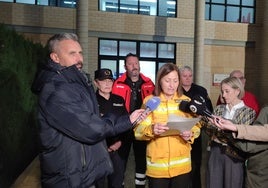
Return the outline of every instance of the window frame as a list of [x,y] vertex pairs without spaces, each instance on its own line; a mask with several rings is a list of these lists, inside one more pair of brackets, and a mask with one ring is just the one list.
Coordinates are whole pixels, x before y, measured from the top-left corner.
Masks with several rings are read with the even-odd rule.
[[[155,7],[154,5],[151,6],[147,5],[146,7],[146,2],[145,2],[141,2],[141,0],[137,0],[137,8],[135,12],[133,9],[133,12],[127,12],[126,10],[128,5],[129,5],[130,9],[133,5],[131,4],[126,4],[126,2],[121,3],[122,0],[111,0],[111,2],[114,6],[114,11],[110,11],[104,10],[103,6],[104,0],[99,0],[98,6],[98,10],[100,11],[113,12],[121,13],[138,14],[152,16],[156,16],[169,17],[176,18],[177,16],[177,1],[179,0],[155,0]],[[164,8],[162,7],[164,6],[160,3],[164,1],[166,2],[166,15],[160,15],[160,7]],[[156,14],[146,14],[147,11],[152,12],[150,11],[152,7],[156,8],[152,10],[155,10]],[[120,11],[122,6],[124,6],[124,9],[125,11]],[[148,3],[154,3],[154,2],[147,2]],[[112,10],[112,7],[110,7],[110,10]],[[173,7],[174,9],[174,15],[173,12]],[[170,4],[170,8],[169,6],[168,4]],[[105,2],[107,3],[109,3],[110,2]]]
[[[113,70],[114,77],[115,79],[119,77],[120,75],[120,60],[122,63],[122,59],[124,61],[127,54],[123,55],[120,55],[120,45],[119,47],[120,42],[136,42],[136,53],[134,52],[130,52],[136,54],[139,58],[139,62],[145,61],[154,62],[155,64],[154,76],[156,77],[157,72],[160,67],[163,63],[172,63],[176,64],[176,43],[168,42],[162,42],[148,41],[130,40],[126,40],[106,38],[99,38],[98,41],[98,69],[103,68],[111,68],[109,67],[103,67],[101,63],[102,63],[103,60],[108,60],[115,61],[116,65],[116,70]],[[102,40],[113,41],[117,41],[117,55],[106,55],[100,54],[101,50],[101,46],[100,45]],[[143,43],[155,43],[156,45],[156,57],[144,57],[140,56],[140,44]],[[159,46],[163,44],[167,44],[172,45],[174,57],[172,58],[167,58],[159,57]],[[142,74],[145,71],[141,70]]]
[[[216,21],[231,22],[240,23],[255,24],[256,14],[256,0],[253,0],[253,5],[243,5],[243,4],[245,0],[237,0],[240,2],[238,3],[233,3],[235,4],[228,3],[228,0],[222,0],[222,2],[213,0],[206,0],[205,5],[205,19],[207,20]],[[224,7],[224,14],[222,19],[214,19],[212,18],[216,16],[212,14],[213,10],[212,11],[213,7],[222,6]],[[239,14],[238,12],[239,18],[238,17],[237,21],[228,21],[228,18],[233,17],[230,15],[231,16],[226,15],[228,14],[227,9],[230,8],[238,8]],[[243,14],[243,9],[252,9],[252,14],[253,12],[252,19],[247,20]]]

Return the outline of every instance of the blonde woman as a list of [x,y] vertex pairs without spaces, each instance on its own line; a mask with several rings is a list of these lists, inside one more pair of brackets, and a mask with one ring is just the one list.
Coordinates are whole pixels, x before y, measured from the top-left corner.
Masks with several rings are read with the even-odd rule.
[[[208,162],[207,179],[207,188],[242,188],[244,179],[244,162],[237,151],[224,139],[222,139],[221,132],[215,131],[211,137],[211,149],[209,158]],[[252,124],[256,116],[256,114],[254,110],[246,106],[242,100],[242,98],[244,95],[244,86],[238,78],[232,77],[228,77],[221,82],[221,91],[225,104],[217,105],[214,111],[214,115],[220,116],[226,119],[232,120],[235,124],[245,124],[247,125]]]

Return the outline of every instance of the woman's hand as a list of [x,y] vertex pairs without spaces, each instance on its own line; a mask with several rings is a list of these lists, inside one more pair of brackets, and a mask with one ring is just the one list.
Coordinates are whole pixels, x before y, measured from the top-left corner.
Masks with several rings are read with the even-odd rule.
[[214,124],[219,128],[223,130],[230,130],[236,132],[237,132],[237,128],[235,124],[234,124],[229,120],[219,117],[215,117],[217,118],[214,118]]
[[155,135],[159,135],[167,131],[168,129],[169,131],[169,127],[165,124],[158,123],[154,124],[152,128],[153,128],[153,132]]
[[213,123],[218,129],[225,130],[230,130],[236,132],[237,132],[237,129],[236,124],[234,124],[229,120],[222,118],[223,117],[213,115],[213,118],[208,118],[212,124]]
[[181,133],[180,132],[180,136],[186,141],[189,141],[193,136],[193,132],[191,131],[185,131]]

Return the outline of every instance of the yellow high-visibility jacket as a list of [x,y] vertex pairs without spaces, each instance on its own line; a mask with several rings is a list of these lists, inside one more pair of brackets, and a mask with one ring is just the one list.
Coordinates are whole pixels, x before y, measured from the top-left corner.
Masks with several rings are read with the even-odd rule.
[[[180,136],[178,132],[172,132],[164,136],[158,135],[154,135],[152,127],[153,123],[167,123],[169,114],[174,114],[179,116],[191,118],[193,117],[191,114],[183,112],[179,110],[178,106],[181,100],[186,100],[190,101],[190,98],[184,95],[180,97],[176,94],[171,100],[166,100],[163,94],[160,95],[161,102],[157,109],[150,113],[147,118],[140,123],[134,130],[136,139],[139,140],[144,140],[148,141],[147,146],[146,158],[147,160],[147,166],[146,175],[151,177],[158,178],[169,178],[190,172],[191,170],[191,157],[190,153],[191,149],[191,144],[200,134],[200,128],[201,126],[198,122],[191,130],[193,131],[194,135],[190,141],[186,141],[182,138]],[[143,104],[144,104],[153,96],[151,95],[144,99]]]

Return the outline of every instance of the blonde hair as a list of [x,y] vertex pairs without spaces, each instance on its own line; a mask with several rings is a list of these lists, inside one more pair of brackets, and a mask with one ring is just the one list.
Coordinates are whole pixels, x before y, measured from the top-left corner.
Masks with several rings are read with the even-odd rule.
[[239,99],[242,99],[245,93],[244,87],[240,79],[239,79],[235,77],[229,77],[225,78],[224,80],[222,80],[221,84],[221,88],[223,84],[226,84],[230,86],[231,88],[239,90],[240,92],[238,96]]

